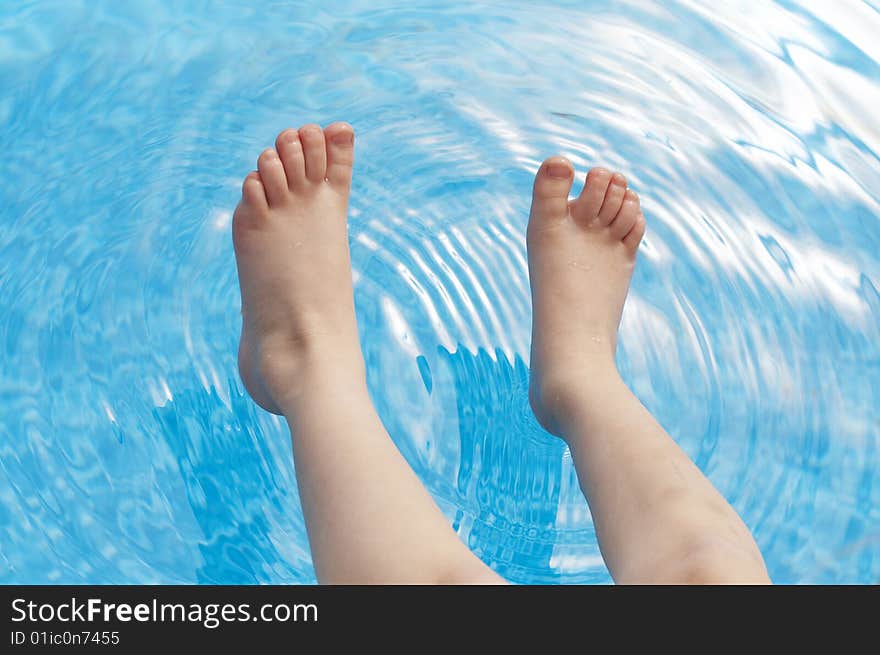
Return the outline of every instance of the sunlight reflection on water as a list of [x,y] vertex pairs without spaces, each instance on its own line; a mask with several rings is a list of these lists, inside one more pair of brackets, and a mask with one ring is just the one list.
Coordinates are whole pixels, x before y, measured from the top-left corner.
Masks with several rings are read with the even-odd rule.
[[619,362],[627,382],[745,518],[780,582],[875,582],[880,580],[880,489],[877,485],[880,370],[880,165],[880,50],[878,9],[867,2],[627,2],[512,4],[335,2],[332,13],[316,3],[276,3],[258,11],[220,2],[212,13],[167,2],[136,1],[99,8],[83,2],[37,2],[0,8],[0,137],[3,145],[0,256],[0,337],[4,364],[0,387],[0,582],[281,582],[314,580],[284,424],[251,404],[236,374],[239,298],[228,224],[241,180],[262,148],[287,125],[346,119],[359,131],[350,231],[360,327],[374,399],[391,433],[465,541],[500,573],[517,582],[608,582],[589,516],[565,448],[540,430],[528,410],[526,391],[530,311],[524,237],[532,175],[542,158],[559,152],[574,161],[580,177],[597,163],[622,169],[643,200],[649,226],[622,326]]

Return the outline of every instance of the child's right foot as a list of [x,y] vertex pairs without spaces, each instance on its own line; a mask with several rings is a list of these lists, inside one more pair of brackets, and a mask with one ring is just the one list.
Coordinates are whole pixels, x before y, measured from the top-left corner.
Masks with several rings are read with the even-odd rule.
[[242,332],[239,350],[239,372],[251,397],[266,410],[281,414],[286,401],[320,380],[336,384],[357,384],[364,376],[355,317],[346,221],[353,162],[353,130],[348,124],[335,123],[322,130],[317,124],[286,130],[277,137],[275,149],[266,149],[258,159],[258,172],[252,172],[243,180],[242,199],[233,216],[233,234],[242,298]]
[[616,336],[636,257],[637,248],[645,232],[645,222],[636,193],[627,189],[624,176],[599,168],[591,169],[579,198],[569,201],[573,172],[571,164],[562,157],[553,157],[543,163],[537,174],[527,235],[530,279],[533,297],[533,321],[531,359],[530,400],[534,413],[546,430],[563,437],[565,415],[574,404],[581,401],[584,388],[614,382],[618,377],[615,364]]

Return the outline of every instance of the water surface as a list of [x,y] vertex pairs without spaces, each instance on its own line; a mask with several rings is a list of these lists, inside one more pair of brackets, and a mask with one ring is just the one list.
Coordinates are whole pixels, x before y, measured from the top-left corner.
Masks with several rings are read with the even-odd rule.
[[524,236],[532,176],[542,159],[557,152],[572,159],[581,177],[592,164],[620,168],[640,195],[649,224],[622,327],[619,362],[626,381],[747,521],[777,582],[867,583],[880,581],[880,258],[880,126],[880,12],[875,2],[647,2],[375,2],[242,2],[31,2],[3,3],[0,23],[0,583],[314,582],[285,425],[250,402],[235,371],[240,304],[229,227],[242,178],[281,128],[346,119],[359,132],[350,228],[360,329],[374,402],[395,440],[461,536],[493,568],[514,582],[609,583],[569,456],[532,418],[526,396],[530,315]]

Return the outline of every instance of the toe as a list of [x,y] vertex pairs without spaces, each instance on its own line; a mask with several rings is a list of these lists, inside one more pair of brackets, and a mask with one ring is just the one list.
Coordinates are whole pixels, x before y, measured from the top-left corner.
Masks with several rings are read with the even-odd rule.
[[626,191],[626,180],[622,174],[615,172],[612,176],[601,207],[598,213],[598,219],[601,225],[608,225],[617,215],[620,210]]
[[604,168],[598,167],[590,170],[586,178],[584,187],[579,197],[572,204],[572,213],[576,220],[588,224],[595,221],[603,204],[607,190],[612,178],[612,173]]
[[637,250],[646,230],[646,221],[644,216],[640,209],[634,225],[627,235],[622,240],[625,245],[630,251],[634,252]]
[[285,171],[277,152],[270,148],[263,151],[258,160],[258,168],[267,199],[270,206],[283,203],[288,195],[288,189]]
[[325,128],[324,133],[326,142],[327,164],[326,177],[332,186],[345,190],[350,187],[354,157],[354,130],[349,124],[342,122],[336,122]]
[[324,139],[324,133],[318,125],[310,124],[300,128],[299,133],[300,140],[303,148],[305,161],[305,169],[307,179],[313,182],[321,182],[325,179],[326,173],[327,156]]
[[294,190],[301,187],[306,178],[304,155],[298,132],[293,129],[287,129],[280,133],[276,140],[276,148],[282,162],[286,175],[289,189]]
[[268,209],[268,203],[265,191],[259,173],[254,171],[246,176],[243,182],[242,189],[242,198],[247,205],[259,210],[264,210]]
[[623,239],[633,228],[637,220],[639,213],[639,201],[638,196],[632,189],[627,189],[625,193],[621,207],[618,213],[609,226],[610,232],[614,239]]
[[531,215],[533,219],[561,218],[567,215],[568,208],[568,196],[572,185],[573,175],[573,169],[571,163],[563,157],[557,156],[545,160],[537,173],[534,184]]

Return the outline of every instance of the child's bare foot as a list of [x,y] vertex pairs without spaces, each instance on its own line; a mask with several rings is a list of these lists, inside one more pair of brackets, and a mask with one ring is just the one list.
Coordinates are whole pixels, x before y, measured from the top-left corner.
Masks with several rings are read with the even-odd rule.
[[564,437],[561,423],[572,404],[580,401],[584,387],[613,380],[617,375],[615,363],[616,335],[635,262],[637,249],[645,231],[645,223],[636,193],[627,189],[625,177],[598,167],[589,171],[584,189],[576,200],[568,200],[573,178],[572,165],[563,157],[553,157],[543,163],[536,177],[527,236],[530,278],[533,297],[530,398],[536,417],[548,431]]
[[242,298],[243,325],[239,351],[239,369],[246,388],[255,401],[270,412],[281,413],[284,402],[315,382],[314,376],[336,376],[355,382],[364,376],[355,318],[346,220],[353,161],[353,129],[345,123],[334,123],[324,130],[313,124],[281,132],[273,149],[267,149],[258,158],[258,172],[251,172],[244,180],[241,201],[234,214],[233,234]]

